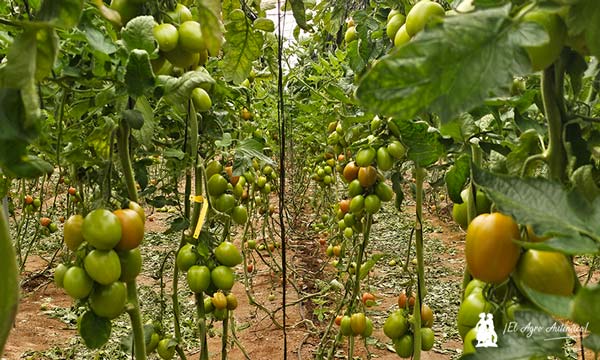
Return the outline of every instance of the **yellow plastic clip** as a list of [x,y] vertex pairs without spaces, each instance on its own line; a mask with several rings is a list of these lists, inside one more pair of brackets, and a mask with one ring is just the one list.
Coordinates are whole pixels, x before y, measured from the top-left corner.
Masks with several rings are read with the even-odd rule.
[[194,239],[198,239],[203,225],[208,211],[208,203],[206,200],[205,202],[203,197],[199,195],[195,196],[191,195],[190,198],[191,201],[198,203],[203,202],[199,217],[193,236]]

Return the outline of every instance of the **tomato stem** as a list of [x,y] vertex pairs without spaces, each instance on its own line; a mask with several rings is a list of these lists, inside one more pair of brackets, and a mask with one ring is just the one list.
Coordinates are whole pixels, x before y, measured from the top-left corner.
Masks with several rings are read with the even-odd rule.
[[421,342],[421,333],[420,335],[421,323],[420,310],[422,299],[426,296],[426,292],[424,271],[423,248],[423,231],[422,216],[423,194],[423,184],[426,174],[426,170],[418,165],[415,166],[416,203],[415,240],[417,263],[417,297],[416,295],[413,314],[414,324],[414,347],[413,358],[416,360],[420,360]]
[[135,202],[138,202],[138,196],[134,178],[129,147],[129,143],[130,129],[124,120],[121,120],[118,131],[117,142],[119,157],[123,170],[123,174],[128,192],[129,199]]
[[201,347],[199,360],[207,360],[208,356],[206,322],[206,315],[204,307],[204,295],[202,292],[195,294],[197,313],[199,324],[198,323],[200,335],[200,345]]
[[135,360],[145,360],[146,358],[145,338],[144,334],[139,305],[136,280],[134,279],[126,283],[127,289],[128,303],[131,305],[127,311],[130,317],[134,338],[134,344]]
[[549,141],[546,155],[546,159],[548,164],[550,178],[561,182],[565,180],[567,160],[566,152],[563,144],[562,131],[563,127],[562,114],[559,101],[562,97],[563,93],[562,86],[565,79],[557,73],[555,64],[544,70],[541,78],[542,96],[544,111],[548,124],[548,133]]

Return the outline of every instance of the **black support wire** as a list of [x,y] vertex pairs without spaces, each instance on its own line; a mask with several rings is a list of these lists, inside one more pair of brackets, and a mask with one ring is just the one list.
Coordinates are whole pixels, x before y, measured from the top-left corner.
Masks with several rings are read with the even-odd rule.
[[287,307],[287,258],[286,253],[287,249],[286,240],[286,226],[284,222],[286,181],[285,183],[285,154],[286,134],[283,86],[283,52],[285,15],[282,20],[281,1],[277,0],[277,6],[278,28],[278,113],[279,145],[280,150],[279,163],[280,170],[279,177],[280,186],[279,197],[279,221],[282,250],[282,283],[283,289],[282,293],[283,335],[283,359],[287,360],[287,327],[286,323],[287,313],[286,309]]

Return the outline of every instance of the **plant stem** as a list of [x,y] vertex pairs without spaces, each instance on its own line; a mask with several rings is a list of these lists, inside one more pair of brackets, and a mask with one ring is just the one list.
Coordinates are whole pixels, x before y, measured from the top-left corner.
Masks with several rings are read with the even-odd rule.
[[127,283],[127,293],[129,306],[127,311],[131,321],[134,338],[134,344],[135,360],[145,360],[146,358],[145,338],[143,328],[137,292],[137,284],[135,278]]
[[421,342],[421,335],[420,331],[421,327],[421,320],[420,313],[421,303],[426,294],[424,271],[423,248],[423,231],[422,216],[423,194],[423,182],[426,175],[426,170],[416,164],[415,170],[416,190],[416,206],[415,239],[417,263],[417,297],[416,295],[413,314],[414,324],[414,347],[413,358],[416,360],[420,360]]
[[129,148],[129,143],[130,129],[125,121],[121,121],[119,126],[117,143],[119,156],[121,164],[123,168],[123,173],[130,200],[138,203],[138,197],[133,172]]
[[551,179],[563,182],[566,176],[566,172],[567,158],[562,139],[562,129],[563,127],[562,114],[560,107],[560,98],[562,98],[562,86],[564,81],[562,76],[557,76],[555,69],[556,65],[553,65],[543,71],[541,82],[542,92],[542,98],[544,106],[544,111],[548,124],[548,134],[549,140],[546,159],[549,167],[549,174]]
[[199,326],[200,337],[201,345],[200,343],[201,348],[199,360],[208,360],[208,356],[207,339],[206,315],[204,307],[204,293],[196,293],[195,295],[197,314],[199,322],[198,326]]

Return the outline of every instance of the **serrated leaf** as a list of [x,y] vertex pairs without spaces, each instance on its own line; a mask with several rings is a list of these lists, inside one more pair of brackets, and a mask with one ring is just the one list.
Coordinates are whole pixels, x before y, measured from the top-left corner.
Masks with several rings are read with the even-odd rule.
[[215,140],[215,145],[218,147],[222,147],[224,148],[230,146],[232,143],[232,137],[230,133],[224,133],[221,139]]
[[142,114],[139,110],[131,109],[127,109],[122,112],[122,114],[123,118],[129,126],[131,129],[135,129],[138,130],[142,128],[144,121],[143,115]]
[[441,136],[437,129],[431,128],[426,122],[418,121],[413,121],[397,119],[392,120],[398,128],[403,143],[408,146],[407,158],[415,162],[420,167],[425,167],[437,161],[445,152],[445,148],[441,142]]
[[83,9],[84,0],[44,0],[39,11],[39,19],[50,23],[54,26],[67,29],[77,25]]
[[295,19],[297,24],[300,28],[304,30],[309,31],[310,29],[306,21],[305,8],[304,1],[302,0],[289,0],[290,5],[291,4],[293,15]]
[[83,31],[86,37],[88,43],[94,50],[106,55],[114,54],[118,49],[114,42],[106,35],[102,32],[97,29],[91,24],[87,24],[83,27]]
[[153,53],[156,49],[156,42],[153,33],[153,28],[155,25],[154,17],[150,16],[138,16],[129,21],[121,33],[123,41],[127,49],[131,51],[137,49],[145,50],[149,54]]
[[548,315],[541,312],[531,311],[515,311],[515,321],[511,322],[503,329],[495,329],[498,337],[497,347],[478,347],[474,353],[461,357],[461,359],[486,360],[492,359],[497,360],[507,360],[530,359],[538,357],[546,357],[550,355],[555,355],[560,357],[563,353],[563,348],[566,338],[566,334],[563,330],[561,324]]
[[365,278],[369,273],[371,270],[377,263],[380,260],[386,255],[383,254],[373,254],[369,260],[368,260],[360,266],[360,278],[361,280]]
[[548,39],[541,27],[531,23],[514,24],[508,15],[510,7],[506,6],[456,16],[446,17],[442,24],[426,29],[415,36],[411,41],[380,60],[366,75],[361,81],[357,91],[358,98],[365,107],[374,112],[403,119],[411,119],[424,110],[439,114],[443,122],[448,121],[456,116],[477,106],[490,96],[507,94],[514,75],[522,75],[531,71],[530,61],[522,46],[542,43]]
[[561,184],[544,179],[530,178],[524,179],[504,175],[494,174],[478,168],[474,168],[474,181],[483,188],[488,196],[496,205],[500,211],[514,217],[518,223],[531,225],[535,233],[541,236],[554,236],[570,238],[573,242],[573,252],[579,247],[576,242],[582,242],[582,235],[588,236],[596,242],[600,241],[600,228],[599,213],[600,205],[598,201],[591,203],[577,191],[566,191]]
[[460,204],[463,202],[462,198],[460,194],[466,183],[470,175],[470,156],[463,154],[457,159],[453,165],[448,171],[445,176],[445,180],[447,188],[448,193],[452,202]]
[[78,321],[78,330],[87,347],[91,349],[96,349],[101,347],[109,340],[111,332],[111,323],[108,319],[95,315],[93,311],[87,310]]
[[275,28],[275,24],[274,23],[271,19],[263,18],[258,18],[254,21],[253,25],[254,29],[266,32],[274,32]]
[[205,71],[189,71],[178,77],[173,77],[165,75],[161,75],[157,77],[157,82],[159,86],[164,87],[164,99],[171,104],[178,105],[186,103],[189,99],[193,90],[201,84],[206,83],[214,84],[215,82],[213,78]]
[[226,41],[224,48],[224,56],[222,62],[222,69],[226,81],[232,81],[236,84],[239,84],[247,78],[252,68],[252,62],[257,59],[262,55],[262,48],[264,40],[261,32],[253,29],[251,24],[244,12],[238,9],[231,12],[229,16],[229,21],[225,26],[227,31],[225,35]]
[[198,15],[205,44],[210,54],[214,56],[218,55],[224,40],[223,37],[222,25],[220,20],[221,8],[221,1],[217,0],[200,0],[196,2],[198,9]]
[[358,41],[352,41],[346,45],[347,56],[348,62],[352,70],[356,73],[360,73],[364,69],[367,64],[365,60],[362,57],[359,51],[358,45]]
[[125,78],[125,82],[127,86],[127,91],[129,95],[135,98],[142,96],[145,92],[154,87],[155,83],[154,73],[153,73],[148,53],[144,50],[135,49],[130,52],[126,68]]

